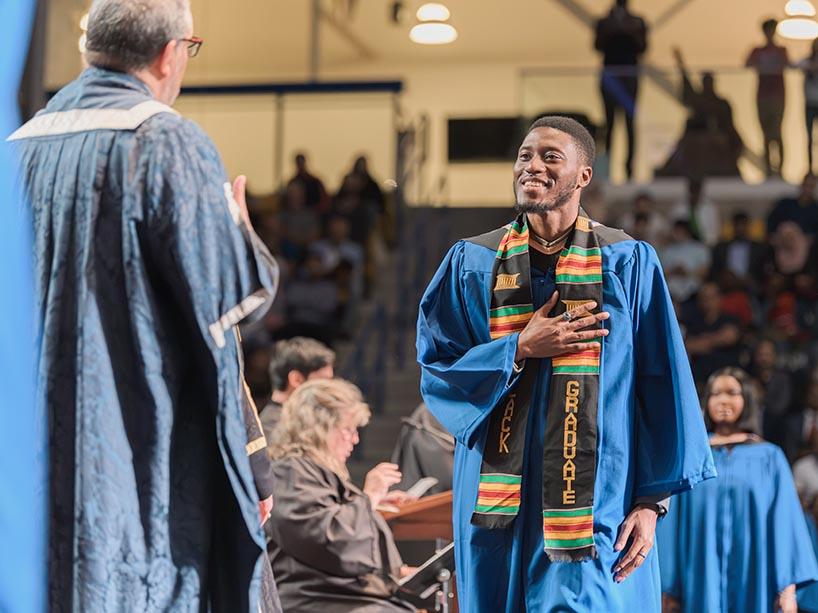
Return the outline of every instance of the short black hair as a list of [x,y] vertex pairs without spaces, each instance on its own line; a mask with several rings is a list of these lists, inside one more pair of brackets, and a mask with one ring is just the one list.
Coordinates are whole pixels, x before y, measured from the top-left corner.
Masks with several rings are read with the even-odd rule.
[[708,403],[714,382],[719,376],[730,376],[736,379],[740,384],[744,401],[744,407],[736,425],[740,431],[761,436],[761,425],[760,404],[755,387],[750,377],[743,369],[736,367],[724,367],[715,371],[709,376],[701,402],[707,432],[715,432],[715,425],[709,414]]
[[535,120],[528,129],[526,136],[532,131],[539,128],[549,128],[557,130],[567,134],[571,136],[583,159],[587,165],[592,166],[595,160],[596,146],[593,138],[587,128],[577,121],[568,117],[555,115],[541,117]]
[[290,339],[279,341],[275,343],[268,368],[268,372],[273,390],[282,391],[286,390],[290,370],[300,372],[305,378],[314,372],[335,363],[335,352],[319,341],[311,338],[303,337],[295,337]]
[[762,31],[765,33],[772,29],[774,32],[777,27],[778,23],[776,19],[771,18],[765,20],[762,24]]

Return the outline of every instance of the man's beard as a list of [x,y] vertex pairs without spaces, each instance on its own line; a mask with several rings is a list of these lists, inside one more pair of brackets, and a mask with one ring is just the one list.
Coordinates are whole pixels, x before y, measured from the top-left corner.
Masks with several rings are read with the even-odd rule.
[[538,203],[521,202],[518,194],[515,206],[515,212],[520,213],[533,213],[540,214],[556,210],[565,205],[572,196],[578,184],[576,177],[572,183],[555,195],[550,202]]

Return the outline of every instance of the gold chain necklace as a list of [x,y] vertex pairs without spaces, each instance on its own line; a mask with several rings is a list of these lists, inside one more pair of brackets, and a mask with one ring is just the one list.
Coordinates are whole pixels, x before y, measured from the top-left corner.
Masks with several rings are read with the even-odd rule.
[[536,234],[529,225],[529,230],[531,238],[537,243],[545,249],[547,254],[552,254],[558,251],[566,241],[570,233],[573,229],[573,227],[570,228],[562,235],[553,240],[549,241]]

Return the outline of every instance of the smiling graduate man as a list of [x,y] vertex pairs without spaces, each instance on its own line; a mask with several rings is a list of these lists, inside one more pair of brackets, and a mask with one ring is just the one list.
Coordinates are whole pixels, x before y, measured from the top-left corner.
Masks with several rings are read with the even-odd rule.
[[468,611],[660,611],[659,565],[652,548],[657,518],[666,512],[666,497],[716,475],[686,353],[659,262],[652,246],[590,220],[580,206],[581,194],[591,181],[595,147],[589,132],[571,118],[542,117],[530,127],[513,168],[517,218],[505,227],[454,244],[428,287],[420,305],[417,346],[424,399],[434,415],[456,437],[454,522],[460,607]]

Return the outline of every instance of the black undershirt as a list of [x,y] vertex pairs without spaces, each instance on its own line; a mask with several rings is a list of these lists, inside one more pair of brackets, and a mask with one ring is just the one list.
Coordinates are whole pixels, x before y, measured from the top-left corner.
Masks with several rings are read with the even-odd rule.
[[561,251],[558,251],[550,255],[545,254],[533,248],[529,248],[529,252],[530,264],[532,268],[535,268],[546,274],[549,269],[555,269],[558,262]]

